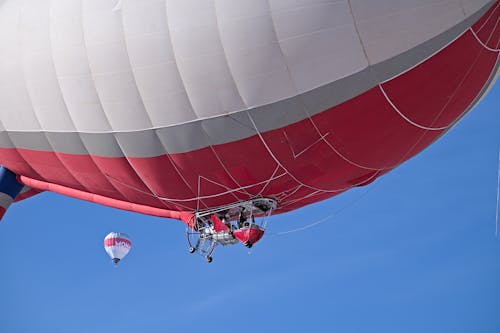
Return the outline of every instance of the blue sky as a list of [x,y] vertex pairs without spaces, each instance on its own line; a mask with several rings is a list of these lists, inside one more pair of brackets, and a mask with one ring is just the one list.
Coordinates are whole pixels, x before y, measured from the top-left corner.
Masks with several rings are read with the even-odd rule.
[[[213,264],[206,264],[203,258],[188,253],[182,223],[112,209],[46,192],[12,206],[0,225],[0,333],[115,332],[193,332],[201,330],[228,332],[284,331],[289,332],[318,331],[341,332],[500,332],[500,239],[495,239],[495,211],[500,130],[500,86],[498,82],[488,96],[451,131],[428,149],[371,185],[288,214],[272,217],[265,237],[250,253],[242,246],[218,248]],[[133,249],[116,270],[103,250],[103,239],[109,231],[126,232],[132,237]],[[304,231],[282,235],[278,233],[307,225],[340,210],[338,214],[327,222]]]

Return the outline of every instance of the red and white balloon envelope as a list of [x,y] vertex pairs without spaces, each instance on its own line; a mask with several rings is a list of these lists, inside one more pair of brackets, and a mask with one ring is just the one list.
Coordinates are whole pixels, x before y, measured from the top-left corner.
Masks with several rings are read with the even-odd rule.
[[117,267],[118,262],[126,256],[130,250],[132,244],[128,235],[124,233],[116,232],[111,232],[105,237],[104,242],[104,247],[106,252],[110,257],[115,265]]
[[[375,181],[429,146],[446,133],[490,91],[500,73],[500,0],[456,0],[256,1],[164,1],[127,0],[103,1],[36,1],[35,7],[18,0],[0,0],[0,166],[0,219],[11,204],[45,190],[120,209],[182,221],[186,226],[190,252],[203,255],[210,262],[215,247],[241,243],[249,248],[263,237],[266,217],[295,210]],[[105,240],[105,248],[116,263],[130,250],[130,241],[124,234],[112,233]]]

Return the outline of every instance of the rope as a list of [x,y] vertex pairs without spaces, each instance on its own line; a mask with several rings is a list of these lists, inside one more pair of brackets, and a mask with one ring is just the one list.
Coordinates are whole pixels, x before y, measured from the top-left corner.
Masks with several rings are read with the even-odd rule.
[[440,131],[445,130],[451,127],[453,125],[451,124],[446,126],[438,127],[429,127],[421,125],[413,121],[402,113],[395,105],[389,97],[384,89],[381,84],[379,84],[379,88],[382,93],[387,101],[391,106],[405,121],[414,126],[421,129],[428,131]]
[[[488,47],[484,42],[480,40],[480,39],[477,35],[472,28],[469,28],[472,34],[475,38],[478,43],[484,48],[489,51],[494,52],[499,52],[500,50],[500,49],[496,49]],[[498,25],[498,22],[497,23]],[[489,42],[489,39],[488,40]]]
[[316,226],[327,222],[334,217],[339,214],[343,211],[353,206],[363,198],[376,187],[380,183],[376,183],[369,187],[360,195],[329,215],[322,218],[317,221],[304,226],[286,231],[279,232],[273,233],[269,236],[279,236],[286,235],[292,233],[303,231]]

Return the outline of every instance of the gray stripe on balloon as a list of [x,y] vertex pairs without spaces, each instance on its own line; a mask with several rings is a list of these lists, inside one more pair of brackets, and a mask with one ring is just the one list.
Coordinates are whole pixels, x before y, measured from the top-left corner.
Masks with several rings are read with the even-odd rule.
[[496,1],[491,1],[483,8],[455,26],[427,41],[392,58],[366,68],[356,73],[326,85],[284,100],[251,109],[206,119],[201,119],[186,123],[159,128],[131,131],[98,133],[30,131],[0,131],[0,147],[9,148],[15,147],[40,151],[54,151],[71,154],[87,154],[106,157],[151,157],[160,155],[187,152],[213,145],[223,144],[250,137],[256,134],[254,127],[249,118],[247,112],[250,114],[260,133],[280,128],[305,119],[310,116],[320,113],[355,97],[411,68],[436,53],[459,36],[480,18]]

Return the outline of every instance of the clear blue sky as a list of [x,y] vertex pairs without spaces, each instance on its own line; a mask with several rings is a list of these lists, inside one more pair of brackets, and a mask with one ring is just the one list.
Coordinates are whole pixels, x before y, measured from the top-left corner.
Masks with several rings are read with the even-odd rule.
[[[294,212],[272,218],[266,235],[249,255],[243,246],[219,248],[212,264],[206,264],[203,258],[188,253],[183,223],[115,210],[49,193],[45,193],[12,206],[0,225],[0,333],[117,332],[195,332],[199,331],[238,332],[278,331],[289,332],[319,331],[338,332],[453,332],[500,333],[500,239],[494,238],[498,155],[500,144],[500,83],[489,95],[450,132],[419,155],[369,186]],[[116,270],[103,250],[103,239],[109,231],[126,232],[131,236],[134,248]],[[280,236],[271,234],[307,225],[344,207],[356,201],[326,223],[304,231]]]

